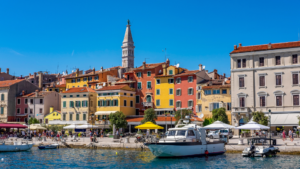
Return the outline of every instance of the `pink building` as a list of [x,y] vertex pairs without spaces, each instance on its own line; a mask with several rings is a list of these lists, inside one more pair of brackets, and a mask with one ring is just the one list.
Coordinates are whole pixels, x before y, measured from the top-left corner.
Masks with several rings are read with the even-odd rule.
[[28,98],[23,96],[26,94],[25,93],[25,91],[23,90],[21,95],[16,97],[16,111],[15,115],[13,120],[12,118],[12,121],[23,122],[27,123],[28,117]]

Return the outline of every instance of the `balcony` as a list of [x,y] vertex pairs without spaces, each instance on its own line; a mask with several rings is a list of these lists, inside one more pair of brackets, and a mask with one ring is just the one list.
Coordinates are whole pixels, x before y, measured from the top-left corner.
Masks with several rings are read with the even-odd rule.
[[151,102],[143,102],[143,106],[146,107],[153,107],[153,103]]
[[233,113],[249,113],[250,112],[250,108],[248,107],[233,107],[232,110]]
[[95,125],[100,128],[109,128],[110,124],[110,121],[108,120],[102,121],[104,120],[98,120],[100,121],[95,121]]

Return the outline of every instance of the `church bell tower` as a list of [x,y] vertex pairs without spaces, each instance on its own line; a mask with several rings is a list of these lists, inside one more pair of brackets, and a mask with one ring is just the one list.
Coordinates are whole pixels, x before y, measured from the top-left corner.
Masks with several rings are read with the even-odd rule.
[[134,48],[135,48],[130,28],[130,21],[128,20],[127,28],[126,29],[124,38],[122,48],[122,67],[127,68],[134,68]]

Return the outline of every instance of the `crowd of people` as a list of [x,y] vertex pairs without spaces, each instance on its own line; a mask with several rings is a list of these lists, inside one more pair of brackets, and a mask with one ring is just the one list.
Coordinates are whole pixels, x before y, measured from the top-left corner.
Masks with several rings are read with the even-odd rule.
[[[289,130],[288,135],[290,139],[291,143],[292,142],[294,141],[294,131],[290,129]],[[282,136],[283,141],[287,140],[286,139],[286,131],[284,130],[283,129]]]

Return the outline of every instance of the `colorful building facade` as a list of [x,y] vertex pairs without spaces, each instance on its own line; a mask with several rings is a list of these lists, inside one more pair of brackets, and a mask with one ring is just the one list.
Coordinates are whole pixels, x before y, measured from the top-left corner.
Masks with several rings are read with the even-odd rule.
[[44,117],[44,124],[48,124],[50,120],[51,121],[56,120],[61,120],[61,112],[57,110],[54,110],[53,107],[50,107],[50,113]]

